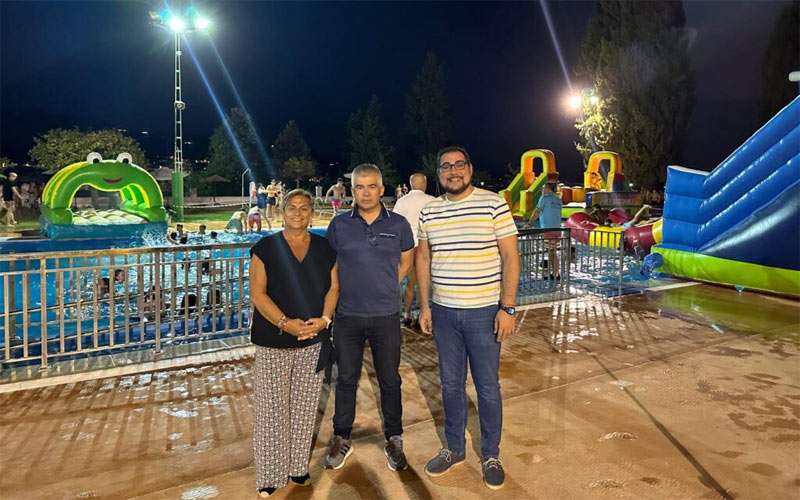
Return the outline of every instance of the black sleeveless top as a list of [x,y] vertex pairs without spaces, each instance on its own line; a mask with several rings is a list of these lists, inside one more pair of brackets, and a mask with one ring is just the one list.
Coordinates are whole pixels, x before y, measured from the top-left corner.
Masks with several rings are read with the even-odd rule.
[[[281,231],[261,239],[250,250],[251,256],[255,255],[263,262],[267,276],[267,294],[280,309],[287,318],[305,320],[323,315],[324,299],[330,287],[330,275],[336,261],[336,254],[331,248],[326,238],[310,233],[311,240],[307,254],[302,262],[297,261]],[[254,306],[251,328],[251,341],[256,345],[275,348],[292,348],[305,347],[330,339],[330,333],[327,329],[322,331],[314,338],[302,341],[285,332],[281,334],[278,328],[263,317]]]

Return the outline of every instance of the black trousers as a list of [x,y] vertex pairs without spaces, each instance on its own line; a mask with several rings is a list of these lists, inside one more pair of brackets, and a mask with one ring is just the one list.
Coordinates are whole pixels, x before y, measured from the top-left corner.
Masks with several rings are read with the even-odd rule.
[[401,337],[399,313],[388,316],[372,317],[337,316],[333,329],[334,344],[336,351],[338,370],[335,393],[334,434],[349,439],[355,417],[356,397],[363,361],[364,341],[369,341],[380,391],[384,433],[387,439],[391,436],[402,434],[401,380],[399,370]]

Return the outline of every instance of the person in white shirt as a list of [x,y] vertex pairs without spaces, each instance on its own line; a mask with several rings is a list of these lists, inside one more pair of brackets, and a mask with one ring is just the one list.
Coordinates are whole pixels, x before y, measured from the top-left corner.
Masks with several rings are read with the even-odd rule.
[[[417,237],[420,212],[425,205],[436,198],[425,193],[427,182],[426,176],[421,173],[415,173],[409,177],[409,183],[412,189],[405,195],[398,199],[394,207],[393,211],[404,216],[410,223],[414,239],[415,249],[418,243]],[[414,292],[416,284],[416,274],[413,268],[408,272],[408,280],[403,299],[403,311],[402,320],[404,325],[409,326],[413,323],[411,316],[411,309],[414,299]]]

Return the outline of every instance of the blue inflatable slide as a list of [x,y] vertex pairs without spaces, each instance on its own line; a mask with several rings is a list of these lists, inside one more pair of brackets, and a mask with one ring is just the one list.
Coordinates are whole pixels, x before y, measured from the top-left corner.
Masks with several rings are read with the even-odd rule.
[[663,222],[663,242],[652,250],[664,256],[661,271],[688,278],[783,294],[800,295],[800,96],[792,101],[710,173],[674,166],[668,167]]

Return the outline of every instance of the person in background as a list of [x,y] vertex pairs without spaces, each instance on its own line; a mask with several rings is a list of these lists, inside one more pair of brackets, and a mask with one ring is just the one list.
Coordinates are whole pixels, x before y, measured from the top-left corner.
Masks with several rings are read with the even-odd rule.
[[[548,182],[544,185],[542,194],[526,226],[531,227],[535,222],[539,221],[539,227],[545,229],[553,229],[561,227],[561,215],[562,203],[560,198],[556,194],[556,183]],[[549,279],[560,279],[560,269],[557,251],[562,235],[560,231],[552,231],[543,233],[543,235],[548,253],[548,261]]]
[[339,209],[341,208],[345,198],[346,198],[346,189],[342,178],[338,178],[336,183],[329,188],[326,194],[325,199],[330,202],[334,212],[334,216],[338,214]]
[[[405,217],[408,221],[412,230],[414,241],[415,251],[418,244],[418,237],[419,217],[421,209],[436,198],[426,193],[427,179],[423,173],[414,173],[409,179],[412,190],[395,203],[393,211]],[[415,271],[412,260],[412,267],[408,273],[408,278],[405,290],[403,296],[403,311],[401,320],[404,326],[410,327],[414,323],[411,314],[411,310],[414,300],[415,288],[417,280]]]
[[397,184],[395,191],[395,197],[396,201],[400,200],[401,197],[402,199],[403,194],[403,190],[402,185]]
[[277,204],[278,188],[276,179],[272,179],[269,185],[265,189],[267,197],[267,219],[271,221],[275,217],[275,213]]
[[198,227],[198,236],[203,237],[206,235],[207,226],[204,224],[200,224]]
[[230,232],[234,232],[237,234],[241,234],[244,232],[246,225],[246,213],[242,210],[233,212],[225,228],[226,231]]
[[256,200],[256,205],[261,213],[262,218],[265,219],[267,218],[267,214],[268,198],[266,189],[263,184],[259,184],[257,191]]
[[[254,232],[256,231],[261,232],[262,228],[262,224],[261,211],[257,206],[254,206],[249,209],[247,219],[247,227],[249,232]],[[272,229],[269,219],[266,220],[270,230]]]
[[260,497],[268,497],[289,482],[303,486],[310,486],[309,464],[312,438],[324,373],[334,357],[329,331],[339,294],[336,255],[326,239],[307,231],[313,215],[313,197],[306,191],[297,189],[288,193],[282,207],[285,230],[264,237],[251,249],[250,282],[250,300],[254,307],[250,336],[255,348],[255,364],[253,370],[254,401],[253,442],[257,492]]
[[175,244],[184,244],[188,241],[188,237],[184,230],[183,224],[179,223],[175,225],[177,230],[172,232],[167,235],[168,242]]
[[5,210],[5,215],[4,219],[5,225],[10,226],[16,225],[18,223],[15,217],[15,199],[23,200],[23,197],[17,187],[17,172],[10,172],[7,176],[0,184],[2,187],[2,204],[0,207]]

